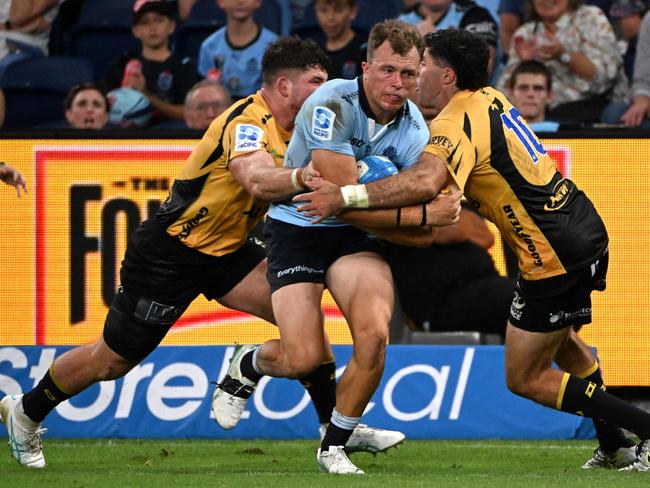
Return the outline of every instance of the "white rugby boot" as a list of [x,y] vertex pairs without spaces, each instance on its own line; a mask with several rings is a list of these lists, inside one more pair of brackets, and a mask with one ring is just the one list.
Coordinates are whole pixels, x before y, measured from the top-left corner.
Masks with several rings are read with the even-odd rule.
[[622,468],[618,471],[627,471],[650,472],[650,440],[646,440],[642,441],[636,446],[636,460],[631,464]]
[[[379,452],[384,452],[393,447],[397,447],[404,442],[405,438],[404,434],[398,431],[387,430],[371,427],[365,424],[358,424],[345,446],[346,453],[366,452],[375,454]],[[321,425],[319,430],[321,442],[324,437],[326,430],[326,425]]]
[[636,451],[636,446],[629,447],[622,447],[612,453],[608,453],[599,447],[595,449],[593,455],[582,467],[582,469],[620,469],[630,465],[637,460]]
[[33,422],[22,413],[22,400],[23,394],[19,395],[9,395],[4,397],[0,402],[0,420],[5,423],[9,440],[8,442],[12,456],[23,466],[31,468],[42,468],[46,466],[45,460],[42,451],[41,435],[47,431],[47,429],[41,428],[41,424]]
[[346,454],[343,446],[330,446],[327,451],[323,451],[319,448],[317,452],[317,461],[319,466],[322,471],[333,474],[362,475],[366,473],[354,465],[350,460]]
[[245,409],[246,403],[257,386],[257,382],[254,382],[243,376],[241,372],[240,366],[242,358],[245,354],[256,349],[256,345],[245,345],[241,346],[237,346],[230,361],[230,363],[227,373],[221,383],[218,384],[214,392],[212,400],[212,411],[218,424],[225,429],[231,429],[237,425]]

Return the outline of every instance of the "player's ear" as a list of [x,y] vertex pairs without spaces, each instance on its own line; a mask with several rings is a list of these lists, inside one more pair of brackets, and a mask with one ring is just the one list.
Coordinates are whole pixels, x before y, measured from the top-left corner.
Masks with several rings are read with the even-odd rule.
[[284,97],[288,97],[291,87],[291,80],[284,76],[279,76],[276,81],[276,88],[279,93]]

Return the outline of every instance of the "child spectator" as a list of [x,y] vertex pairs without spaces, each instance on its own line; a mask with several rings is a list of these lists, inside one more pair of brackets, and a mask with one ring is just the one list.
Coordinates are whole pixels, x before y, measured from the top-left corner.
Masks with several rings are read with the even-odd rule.
[[219,70],[221,81],[235,99],[242,98],[253,93],[261,87],[262,79],[261,60],[265,47],[278,37],[275,33],[257,24],[253,17],[254,12],[261,7],[261,0],[216,0],[219,7],[226,12],[226,25],[205,39],[201,46],[199,54],[199,72],[206,77],[211,70]]
[[312,38],[326,53],[331,60],[328,69],[329,79],[340,78],[351,79],[356,77],[362,73],[361,63],[366,60],[367,40],[367,33],[356,31],[352,28],[352,21],[357,17],[357,0],[315,0],[314,5],[317,20],[321,30]]
[[135,0],[132,34],[141,42],[141,51],[137,53],[129,53],[118,58],[112,62],[104,79],[105,91],[110,91],[121,86],[141,91],[149,100],[154,112],[152,121],[168,119],[182,119],[184,115],[183,105],[185,96],[190,87],[200,79],[195,65],[188,59],[181,59],[171,52],[169,41],[175,29],[174,11],[169,2],[158,0]]

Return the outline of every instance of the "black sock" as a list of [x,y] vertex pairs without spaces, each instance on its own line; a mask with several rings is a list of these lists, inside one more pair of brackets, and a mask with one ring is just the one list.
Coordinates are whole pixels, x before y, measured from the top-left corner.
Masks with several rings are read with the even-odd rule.
[[650,414],[613,396],[594,383],[566,373],[562,383],[564,387],[560,389],[557,406],[559,410],[588,417],[601,419],[612,425],[618,426],[633,432],[641,439],[650,439]]
[[243,375],[250,380],[256,383],[261,379],[263,375],[257,372],[253,366],[253,356],[255,351],[250,351],[243,356],[240,364],[240,368]]
[[299,380],[309,394],[318,416],[319,423],[324,424],[329,423],[336,401],[336,368],[333,358],[332,360],[321,364],[318,368],[308,375]]
[[50,368],[34,389],[24,395],[22,401],[24,413],[31,419],[36,422],[42,422],[49,413],[60,403],[66,400],[72,396],[61,390],[56,384],[52,377]]
[[321,443],[321,451],[328,451],[330,446],[345,446],[353,432],[353,430],[344,429],[335,425],[332,423],[330,423],[327,428],[325,435]]
[[[620,427],[608,423],[599,418],[592,418],[600,446],[605,452],[612,453],[622,447],[631,447],[635,444],[632,440],[627,438]],[[607,391],[603,381],[600,369],[596,363],[596,370],[582,379],[597,384],[595,385],[605,391]]]

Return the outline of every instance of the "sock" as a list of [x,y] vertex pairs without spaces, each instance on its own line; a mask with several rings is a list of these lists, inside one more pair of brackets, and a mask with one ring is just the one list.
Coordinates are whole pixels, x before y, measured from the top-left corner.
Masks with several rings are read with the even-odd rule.
[[66,400],[72,396],[58,387],[52,373],[52,368],[50,368],[34,389],[24,395],[22,401],[23,408],[25,415],[33,421],[38,423],[42,422],[49,413],[60,403]]
[[642,440],[650,438],[650,414],[613,396],[594,383],[565,372],[558,396],[556,408],[563,411],[588,417],[601,419],[610,424],[622,427],[634,433]]
[[[620,427],[609,424],[601,419],[592,418],[601,449],[609,453],[613,453],[618,449],[624,447],[631,447],[635,444],[632,440],[627,438]],[[586,371],[578,375],[580,378],[593,383],[604,391],[606,390],[598,363],[596,362],[593,366]]]
[[305,387],[311,398],[317,413],[320,425],[329,423],[331,417],[336,403],[336,368],[333,358],[332,360],[321,364],[318,368],[308,375],[300,379],[301,384]]
[[243,375],[248,379],[255,383],[259,382],[263,375],[259,371],[256,367],[254,363],[256,356],[257,348],[255,351],[251,351],[247,353],[243,356],[240,364],[240,368]]
[[328,451],[330,446],[345,446],[355,428],[360,423],[360,417],[348,417],[341,414],[334,409],[331,416],[331,420],[321,444],[321,451]]

